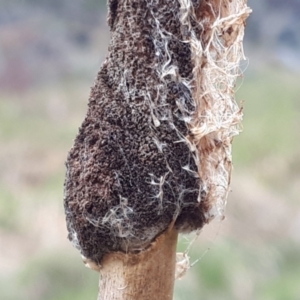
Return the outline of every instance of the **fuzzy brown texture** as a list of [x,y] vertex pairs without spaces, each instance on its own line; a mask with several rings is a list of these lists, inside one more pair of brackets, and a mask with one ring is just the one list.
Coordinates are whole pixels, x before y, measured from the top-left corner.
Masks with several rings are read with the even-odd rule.
[[[203,45],[207,42],[205,33],[206,27],[198,24],[195,17],[189,19],[189,26],[183,19],[184,10],[183,3],[191,3],[190,9],[209,23],[213,12],[211,6],[204,5],[208,1],[159,0],[108,0],[109,14],[108,21],[111,31],[111,41],[109,47],[109,53],[99,72],[90,96],[86,118],[80,128],[67,160],[67,171],[65,185],[65,207],[69,238],[87,259],[99,264],[105,254],[115,251],[129,252],[133,253],[143,250],[174,221],[177,229],[181,232],[187,232],[201,228],[213,217],[208,213],[211,208],[210,186],[204,185],[201,176],[198,140],[194,142],[195,130],[190,126],[195,122],[196,110],[200,110],[194,96],[196,75],[195,57],[190,41],[192,31],[198,39],[204,38]],[[201,67],[205,68],[205,58],[201,63]],[[212,148],[221,148],[216,145]]]

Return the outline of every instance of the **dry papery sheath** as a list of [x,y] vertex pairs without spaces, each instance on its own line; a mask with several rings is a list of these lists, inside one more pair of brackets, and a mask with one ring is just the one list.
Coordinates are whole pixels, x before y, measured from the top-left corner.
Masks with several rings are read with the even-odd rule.
[[146,249],[152,241],[172,224],[181,232],[188,232],[201,228],[215,217],[222,218],[230,181],[231,165],[231,145],[233,136],[238,134],[242,113],[234,99],[234,90],[236,79],[240,74],[239,63],[244,56],[242,46],[245,20],[250,12],[243,0],[232,1],[162,0],[110,0],[108,21],[111,33],[108,55],[99,72],[90,95],[87,114],[68,156],[64,200],[69,238],[87,260],[100,264],[104,254],[117,251],[134,253]]

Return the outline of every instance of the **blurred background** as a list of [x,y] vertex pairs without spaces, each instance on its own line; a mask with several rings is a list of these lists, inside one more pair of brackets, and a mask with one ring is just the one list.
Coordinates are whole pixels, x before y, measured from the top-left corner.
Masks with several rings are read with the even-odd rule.
[[[80,300],[97,299],[98,274],[84,267],[79,254],[68,241],[63,208],[63,186],[66,156],[86,112],[90,88],[107,52],[109,32],[106,22],[106,0],[0,0],[0,299],[7,300]],[[226,219],[220,223],[215,222],[205,228],[190,250],[191,262],[200,259],[182,280],[176,282],[175,300],[221,299],[300,300],[300,95],[300,0],[249,0],[249,6],[253,8],[253,13],[248,20],[245,39],[245,54],[250,59],[242,64],[244,74],[237,86],[237,101],[244,103],[244,132],[234,140],[232,186],[228,201]],[[179,251],[184,251],[191,242],[194,236],[183,236],[179,244]]]

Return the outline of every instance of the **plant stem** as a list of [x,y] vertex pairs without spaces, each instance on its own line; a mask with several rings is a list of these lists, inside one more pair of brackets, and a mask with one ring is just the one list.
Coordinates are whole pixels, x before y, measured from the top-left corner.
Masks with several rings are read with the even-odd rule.
[[169,300],[173,299],[173,293],[175,276],[176,256],[176,249],[178,233],[176,229],[171,229],[160,235],[151,245],[148,249],[137,254],[111,253],[104,257],[100,272],[101,274],[98,300]]

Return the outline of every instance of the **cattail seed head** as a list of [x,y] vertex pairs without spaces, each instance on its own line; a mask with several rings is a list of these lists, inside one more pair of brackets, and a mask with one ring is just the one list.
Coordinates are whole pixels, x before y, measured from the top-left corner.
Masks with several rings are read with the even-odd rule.
[[151,0],[129,1],[110,0],[108,21],[111,31],[111,39],[108,55],[99,72],[90,96],[87,115],[81,126],[67,160],[67,171],[65,185],[65,207],[69,238],[86,258],[99,264],[104,255],[113,251],[134,252],[143,250],[173,222],[180,232],[189,232],[200,228],[216,216],[222,217],[229,186],[231,166],[231,138],[239,132],[238,124],[242,117],[241,111],[234,101],[233,91],[236,78],[239,74],[239,62],[243,55],[241,43],[244,21],[250,12],[243,0],[233,1]]

